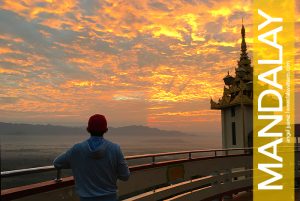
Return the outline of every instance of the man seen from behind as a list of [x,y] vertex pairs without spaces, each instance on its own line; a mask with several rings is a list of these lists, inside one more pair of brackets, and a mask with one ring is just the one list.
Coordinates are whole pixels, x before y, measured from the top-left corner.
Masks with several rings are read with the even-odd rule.
[[87,130],[90,134],[90,138],[80,143],[76,144],[70,149],[56,158],[53,163],[54,163],[55,168],[60,169],[67,168],[71,168],[75,181],[76,192],[80,197],[80,201],[117,201],[117,180],[119,179],[125,181],[129,180],[130,173],[122,152],[120,146],[103,138],[104,133],[108,131],[106,118],[102,115],[96,114],[89,118]]

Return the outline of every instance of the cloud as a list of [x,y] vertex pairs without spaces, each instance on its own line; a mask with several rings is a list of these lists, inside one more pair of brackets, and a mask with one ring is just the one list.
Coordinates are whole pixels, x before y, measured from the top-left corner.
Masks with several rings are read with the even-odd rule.
[[79,1],[79,6],[83,12],[84,15],[91,16],[97,15],[97,14],[101,8],[103,8],[104,5],[110,5],[109,3],[104,0],[103,1],[95,0],[83,0]]
[[150,0],[150,2],[148,3],[151,8],[156,9],[162,11],[170,11],[170,10],[167,6],[167,5],[158,1],[154,0]]
[[17,103],[18,99],[17,97],[0,97],[0,103],[3,104],[13,104]]
[[238,11],[234,11],[228,18],[229,21],[240,21],[241,23],[241,19],[251,19],[252,15],[251,13],[245,11],[241,11],[237,10]]
[[[139,123],[168,128],[195,130],[211,126],[214,118],[219,118],[217,111],[208,112],[210,96],[217,98],[222,95],[223,79],[229,69],[232,73],[239,57],[241,18],[244,17],[248,48],[251,56],[252,30],[252,18],[251,1],[203,0],[204,1],[190,0],[167,1],[159,0],[136,1],[88,0],[40,1],[36,0],[28,1],[23,0],[17,1],[3,0],[0,6],[0,76],[2,88],[1,111],[8,115],[7,119],[25,119],[26,113],[31,121],[40,121],[41,114],[46,113],[50,116],[59,118],[62,122],[81,122],[81,118],[97,111],[103,111],[111,116],[112,122],[116,124],[126,123],[131,124]],[[300,67],[296,64],[296,91],[300,91],[299,77]],[[132,115],[129,119],[124,118],[124,109]],[[299,60],[300,51],[296,52],[296,61]],[[296,25],[296,32],[300,29],[298,21]],[[42,121],[52,121],[50,117]],[[299,22],[299,9],[296,17]],[[207,113],[208,117],[203,116]]]

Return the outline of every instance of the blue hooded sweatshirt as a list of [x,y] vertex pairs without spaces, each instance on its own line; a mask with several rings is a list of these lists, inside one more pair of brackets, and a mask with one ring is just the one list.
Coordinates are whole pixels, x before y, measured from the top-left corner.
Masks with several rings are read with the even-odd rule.
[[125,181],[129,179],[130,173],[122,152],[119,145],[113,143],[101,137],[92,136],[92,137],[85,141],[74,145],[71,149],[57,157],[54,161],[54,166],[58,169],[71,168],[75,181],[76,191],[82,201],[88,200],[91,201],[97,200],[102,201],[113,201],[117,200],[117,179]]

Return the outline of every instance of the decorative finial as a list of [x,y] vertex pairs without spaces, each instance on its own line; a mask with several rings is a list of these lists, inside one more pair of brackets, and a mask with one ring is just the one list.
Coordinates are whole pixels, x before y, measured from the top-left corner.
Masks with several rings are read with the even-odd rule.
[[243,24],[243,17],[242,19],[242,25],[241,32],[242,38],[245,38],[245,28]]
[[247,46],[245,40],[245,28],[243,24],[243,17],[242,20],[242,26],[241,30],[242,40],[241,47],[241,51],[245,53],[247,50]]
[[248,56],[247,50],[247,46],[245,38],[246,37],[244,23],[243,25],[244,20],[243,22],[243,16],[242,18],[242,23],[241,34],[242,38],[241,45],[241,49],[240,60],[238,62],[238,66],[240,67],[244,65],[244,64],[248,64],[247,65],[251,63],[251,62]]

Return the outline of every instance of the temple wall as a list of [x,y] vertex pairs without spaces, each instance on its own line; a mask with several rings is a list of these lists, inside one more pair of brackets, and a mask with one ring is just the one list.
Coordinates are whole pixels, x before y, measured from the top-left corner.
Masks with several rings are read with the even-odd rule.
[[[222,126],[223,148],[240,148],[247,147],[248,145],[248,133],[252,130],[253,120],[252,107],[246,106],[243,107],[244,111],[241,109],[243,108],[239,105],[234,107],[235,111],[235,115],[232,115],[231,107],[222,109]],[[236,136],[236,145],[233,144],[233,139],[232,122],[235,122]],[[245,126],[245,131],[243,131],[243,126]],[[243,113],[244,112],[244,119],[243,117]]]

